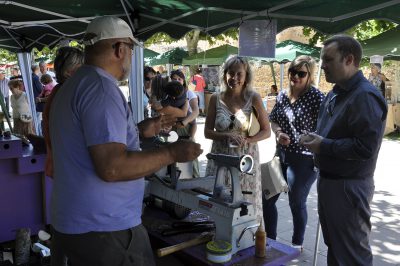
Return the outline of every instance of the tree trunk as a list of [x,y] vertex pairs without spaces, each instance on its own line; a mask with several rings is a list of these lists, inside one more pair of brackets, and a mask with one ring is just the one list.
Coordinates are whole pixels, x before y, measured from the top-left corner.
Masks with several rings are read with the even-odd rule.
[[[189,32],[185,35],[185,38],[187,45],[188,52],[189,56],[190,56],[197,53],[197,49],[199,40],[200,30],[196,29]],[[190,71],[191,75],[193,75],[195,74],[195,70],[199,67],[197,66],[190,66]]]

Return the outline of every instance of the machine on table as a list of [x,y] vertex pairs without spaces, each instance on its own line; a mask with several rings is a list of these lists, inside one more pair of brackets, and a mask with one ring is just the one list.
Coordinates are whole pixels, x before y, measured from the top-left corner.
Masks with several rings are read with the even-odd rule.
[[[251,203],[245,201],[241,189],[239,177],[240,172],[247,173],[251,173],[253,166],[253,160],[251,156],[247,155],[241,156],[242,157],[209,153],[206,158],[216,161],[217,169],[216,177],[212,176],[189,179],[179,180],[179,171],[174,164],[170,170],[169,177],[153,175],[147,179],[146,195],[154,197],[174,203],[192,210],[196,210],[210,217],[215,223],[216,228],[215,239],[229,242],[232,246],[232,254],[255,245],[255,239],[254,235],[259,223],[256,219],[254,209]],[[230,172],[231,188],[225,185],[225,169]]]

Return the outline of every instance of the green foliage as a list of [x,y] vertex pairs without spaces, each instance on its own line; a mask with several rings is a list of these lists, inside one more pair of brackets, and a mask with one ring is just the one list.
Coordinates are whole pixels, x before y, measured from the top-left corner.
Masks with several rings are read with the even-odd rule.
[[[396,24],[392,22],[381,20],[369,20],[361,23],[351,28],[345,32],[350,35],[359,40],[365,40],[373,37],[393,28],[396,27]],[[309,27],[303,27],[303,34],[308,37],[310,37],[309,44],[314,45],[319,41],[323,42],[325,40],[330,36],[319,32],[312,31],[314,30]]]
[[44,61],[54,61],[55,55],[57,48],[57,47],[52,48],[54,49],[50,49],[49,47],[45,47],[40,51],[35,48],[32,51],[33,57],[35,62]]
[[15,53],[12,53],[7,50],[0,48],[0,64],[5,64],[9,62],[13,62],[17,61],[17,57]]
[[145,41],[144,44],[145,47],[149,47],[152,44],[165,43],[169,44],[177,40],[175,39],[174,39],[167,34],[163,32],[158,32],[160,33],[156,33]]
[[[33,61],[37,62],[42,61],[54,61],[54,60],[58,46],[57,46],[52,49],[48,48],[50,47],[44,47],[40,52],[38,49],[34,48],[31,53]],[[0,48],[0,64],[5,64],[11,62],[17,62],[17,54],[13,52],[8,51],[8,50]],[[78,42],[76,41],[70,41],[70,46],[79,48],[83,50],[84,46]]]
[[[200,40],[207,40],[210,45],[214,45],[217,41],[226,41],[230,38],[234,40],[238,40],[238,29],[236,28],[230,28],[221,34],[214,37],[204,32],[200,32]],[[173,42],[178,41],[167,34],[162,32],[161,33],[157,33],[152,36],[144,42],[144,47],[148,47],[153,44],[165,43],[169,44]],[[190,31],[186,34],[190,39],[194,33],[193,29],[192,31]]]

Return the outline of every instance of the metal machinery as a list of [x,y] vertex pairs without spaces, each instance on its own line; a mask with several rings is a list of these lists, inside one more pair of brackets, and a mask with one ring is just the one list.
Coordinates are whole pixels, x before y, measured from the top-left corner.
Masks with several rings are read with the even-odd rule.
[[[198,211],[210,217],[215,222],[216,228],[215,239],[227,241],[232,244],[232,255],[239,251],[253,246],[255,242],[254,234],[259,224],[255,216],[254,209],[251,203],[245,201],[240,186],[239,174],[241,172],[250,174],[253,167],[253,159],[250,155],[234,156],[208,153],[207,158],[215,161],[217,165],[217,171],[216,176],[212,176],[189,179],[179,180],[179,169],[174,165],[171,166],[170,176],[157,176],[156,174],[149,178],[146,189],[147,196],[151,196],[172,202],[187,208]],[[230,173],[231,188],[225,185],[225,169]]]

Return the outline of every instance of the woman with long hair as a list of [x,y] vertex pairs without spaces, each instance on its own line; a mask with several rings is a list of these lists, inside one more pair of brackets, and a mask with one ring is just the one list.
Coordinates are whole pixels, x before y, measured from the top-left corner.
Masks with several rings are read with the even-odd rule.
[[[260,221],[263,216],[262,212],[261,171],[259,159],[259,152],[257,142],[270,137],[270,128],[266,111],[264,108],[260,95],[252,89],[252,73],[251,68],[248,62],[244,57],[234,56],[226,60],[222,68],[221,76],[222,92],[213,94],[211,97],[205,123],[205,128],[204,133],[206,138],[213,140],[211,152],[215,153],[240,156],[246,154],[251,155],[254,160],[254,176],[242,173],[239,177],[241,186],[241,191],[247,191],[252,192],[244,195],[245,200],[253,204],[256,218]],[[258,115],[258,121],[260,125],[260,130],[255,135],[251,136],[248,134],[250,126],[250,117],[254,107]],[[209,160],[207,164],[206,176],[215,176],[217,168],[213,160]],[[226,184],[229,185],[229,172],[225,173]]]
[[[186,97],[189,102],[189,106],[187,116],[183,119],[179,121],[176,126],[176,130],[179,137],[187,138],[193,141],[197,130],[196,118],[197,118],[199,114],[199,110],[198,101],[196,94],[192,91],[188,90],[184,73],[180,70],[173,70],[170,74],[170,79],[180,82],[184,86],[186,93]],[[198,159],[196,158],[193,162],[193,177],[200,177]]]
[[45,172],[48,177],[53,177],[53,162],[51,152],[52,151],[49,130],[49,117],[52,101],[54,97],[63,84],[69,77],[73,75],[78,68],[84,63],[84,54],[80,49],[72,47],[62,47],[57,50],[56,57],[54,62],[54,66],[56,74],[56,77],[58,84],[52,89],[51,94],[46,97],[44,110],[43,115],[43,134],[45,139],[47,152],[45,168]]
[[[292,61],[289,67],[288,76],[290,83],[289,90],[282,90],[277,97],[277,101],[269,117],[271,122],[272,129],[275,134],[277,142],[277,151],[279,155],[284,176],[286,178],[289,188],[289,203],[293,218],[293,226],[292,245],[302,250],[302,248],[307,221],[307,212],[306,203],[308,195],[312,185],[316,179],[317,173],[314,164],[312,152],[299,144],[300,135],[305,132],[311,132],[315,131],[320,105],[325,96],[321,92],[313,86],[314,82],[315,62],[310,56],[302,56],[298,57]],[[278,215],[275,203],[278,200],[280,193],[266,200],[263,196],[264,214],[264,218],[268,237],[276,240],[277,232],[276,233]]]

